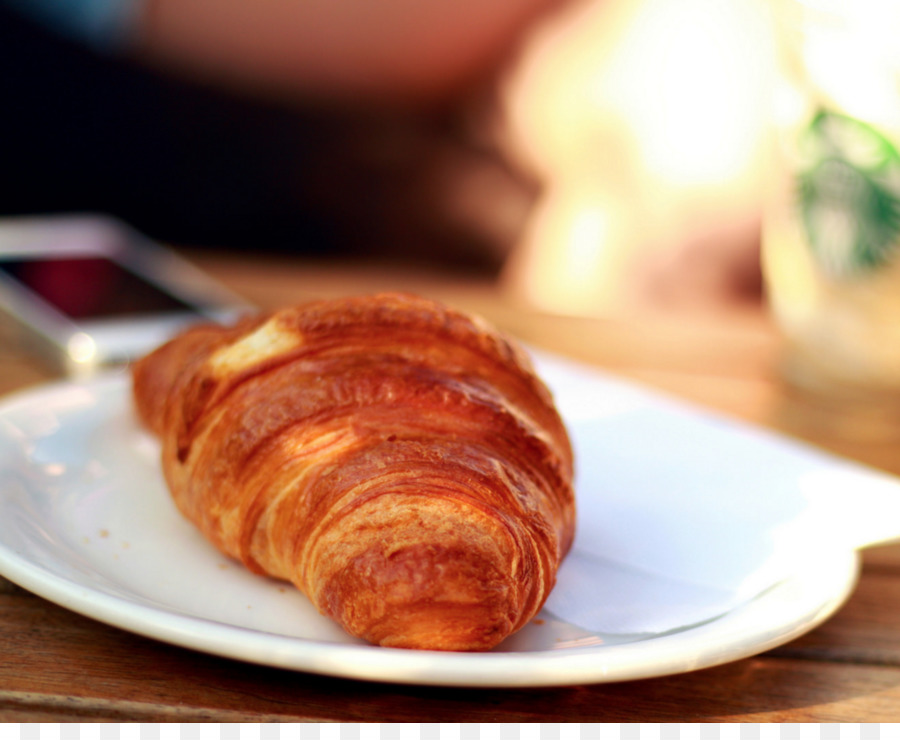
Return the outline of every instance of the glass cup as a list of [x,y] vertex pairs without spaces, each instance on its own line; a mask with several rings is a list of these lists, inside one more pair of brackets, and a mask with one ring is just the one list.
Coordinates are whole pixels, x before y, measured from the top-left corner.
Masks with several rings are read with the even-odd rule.
[[790,385],[840,413],[877,417],[900,435],[900,145],[900,2],[891,0],[777,0],[776,30],[781,54],[773,110],[774,175],[765,207],[762,252],[768,302],[785,339],[781,374]]

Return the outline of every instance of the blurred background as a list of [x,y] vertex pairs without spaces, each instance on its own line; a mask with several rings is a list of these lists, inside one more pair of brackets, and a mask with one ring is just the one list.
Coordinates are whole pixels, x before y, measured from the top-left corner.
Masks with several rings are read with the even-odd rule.
[[397,101],[366,95],[285,94],[284,89],[178,69],[177,49],[160,60],[74,41],[0,2],[0,94],[3,98],[0,215],[85,211],[111,213],[154,238],[179,246],[414,264],[437,270],[476,273],[495,279],[513,301],[551,312],[585,315],[684,310],[759,301],[759,211],[765,185],[766,136],[773,54],[770,9],[764,0],[585,0],[532,7],[495,49],[440,95]]
[[769,4],[756,0],[605,0],[575,4],[536,32],[501,89],[514,161],[527,164],[543,187],[503,272],[506,285],[520,298],[549,310],[590,315],[648,310],[690,309],[759,300],[761,285],[758,260],[761,203],[767,174],[767,134],[774,60],[773,30]]

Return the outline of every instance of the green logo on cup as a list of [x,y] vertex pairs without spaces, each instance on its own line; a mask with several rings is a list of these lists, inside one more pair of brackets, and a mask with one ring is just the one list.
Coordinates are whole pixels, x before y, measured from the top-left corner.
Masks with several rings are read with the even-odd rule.
[[811,248],[824,271],[836,277],[856,275],[874,270],[888,262],[900,246],[900,156],[892,144],[874,128],[850,117],[830,112],[819,112],[801,137],[799,147],[802,165],[798,178],[798,193],[802,218]]

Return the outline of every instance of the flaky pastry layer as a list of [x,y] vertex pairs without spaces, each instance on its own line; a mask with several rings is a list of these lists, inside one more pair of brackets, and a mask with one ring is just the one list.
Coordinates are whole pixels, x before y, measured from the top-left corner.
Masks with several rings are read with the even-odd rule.
[[257,572],[292,582],[350,634],[384,646],[444,650],[487,650],[531,621],[547,598],[574,533],[573,461],[569,439],[549,393],[520,347],[479,319],[414,295],[385,294],[315,302],[247,319],[232,327],[200,326],[188,330],[135,364],[133,371],[135,405],[142,421],[162,442],[162,467],[176,505],[220,550]]

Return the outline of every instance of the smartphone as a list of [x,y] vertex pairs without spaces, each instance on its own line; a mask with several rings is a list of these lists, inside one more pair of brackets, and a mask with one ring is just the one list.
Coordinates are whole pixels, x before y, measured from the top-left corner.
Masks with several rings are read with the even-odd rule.
[[105,367],[125,365],[148,352],[191,323],[202,321],[230,322],[254,308],[171,249],[153,241],[118,220],[102,215],[0,218],[0,311],[30,348],[54,368],[70,376],[85,376]]

